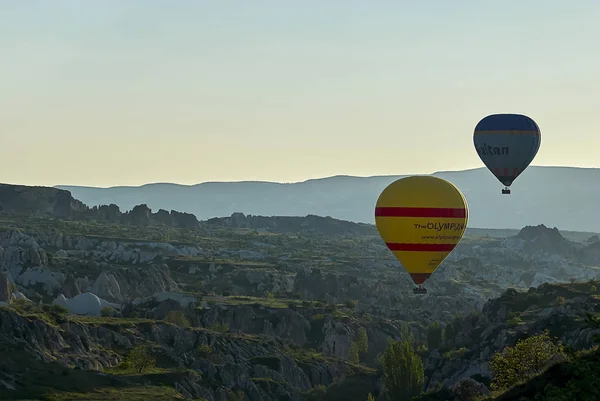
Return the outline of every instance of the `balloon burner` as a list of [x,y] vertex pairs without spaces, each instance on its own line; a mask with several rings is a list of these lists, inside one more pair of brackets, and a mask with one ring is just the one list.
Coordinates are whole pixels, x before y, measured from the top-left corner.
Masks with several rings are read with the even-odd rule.
[[426,288],[425,288],[421,286],[418,287],[413,289],[414,294],[427,294],[427,292]]

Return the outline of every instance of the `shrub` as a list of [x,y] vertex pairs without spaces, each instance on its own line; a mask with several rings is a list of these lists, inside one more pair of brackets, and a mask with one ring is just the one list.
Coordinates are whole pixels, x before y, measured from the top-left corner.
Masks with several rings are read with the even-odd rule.
[[101,310],[101,316],[105,317],[109,317],[113,315],[114,309],[113,309],[109,307],[103,307]]
[[124,366],[134,369],[136,372],[141,373],[146,370],[153,368],[155,365],[155,359],[152,355],[151,350],[149,346],[135,346],[132,350],[128,355],[125,361]]
[[172,324],[183,327],[187,327],[190,326],[190,322],[182,311],[169,311],[164,320]]
[[493,390],[500,390],[508,388],[525,379],[541,372],[547,367],[550,360],[553,356],[564,351],[563,345],[559,343],[557,345],[550,337],[547,329],[544,333],[530,337],[526,339],[519,340],[514,347],[506,347],[504,350],[493,355],[490,361],[490,368],[493,378],[491,385]]

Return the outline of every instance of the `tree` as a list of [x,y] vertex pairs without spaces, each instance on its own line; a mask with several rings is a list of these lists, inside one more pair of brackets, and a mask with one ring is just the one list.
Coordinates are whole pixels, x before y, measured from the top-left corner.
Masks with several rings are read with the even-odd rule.
[[437,349],[441,347],[443,338],[443,330],[440,324],[436,321],[428,326],[427,335],[428,346],[429,350]]
[[348,353],[348,359],[351,363],[358,364],[360,361],[359,352],[359,348],[356,342],[352,342],[350,345]]
[[357,331],[355,338],[355,342],[358,348],[358,351],[360,359],[363,360],[367,353],[368,349],[368,337],[366,329],[364,327],[360,327]]
[[234,392],[233,392],[228,395],[228,401],[244,401],[245,399],[245,395],[243,391],[239,390],[238,390]]
[[376,401],[374,396],[370,393],[368,393],[367,401]]
[[173,311],[169,311],[166,315],[165,320],[166,321],[175,325],[183,327],[187,327],[190,326],[190,322],[182,311],[171,310]]
[[462,321],[460,316],[455,315],[451,321],[444,326],[443,335],[443,339],[446,345],[450,344],[454,341],[456,336],[459,332],[462,325]]
[[151,353],[151,350],[149,346],[135,346],[132,350],[128,355],[126,361],[126,365],[127,365],[134,369],[139,373],[141,373],[145,370],[152,368],[155,364],[155,360]]
[[415,341],[414,336],[411,329],[410,330],[410,326],[406,324],[402,324],[400,331],[400,337],[401,341],[407,341],[410,347],[414,349]]
[[382,356],[383,375],[385,387],[392,399],[399,401],[409,401],[412,397],[421,394],[424,383],[424,367],[421,358],[415,354],[414,350],[407,340],[392,342]]
[[550,360],[554,355],[564,352],[564,346],[560,343],[555,343],[550,337],[547,329],[544,333],[519,340],[514,347],[506,347],[503,351],[495,353],[490,360],[490,369],[493,379],[491,385],[492,390],[502,390],[508,388],[525,379],[541,372],[547,367]]
[[327,388],[323,385],[317,385],[309,390],[307,394],[307,400],[310,401],[324,401],[327,393]]
[[103,307],[101,310],[101,316],[104,317],[108,317],[112,316],[114,309],[109,307]]

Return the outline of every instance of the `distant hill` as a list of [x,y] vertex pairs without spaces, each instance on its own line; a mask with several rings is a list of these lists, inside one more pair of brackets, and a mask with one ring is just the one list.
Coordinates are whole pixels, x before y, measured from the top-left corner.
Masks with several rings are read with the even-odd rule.
[[[296,216],[317,215],[358,222],[373,223],[373,209],[379,193],[390,183],[401,176],[384,176],[366,177],[337,176],[288,184],[265,182],[210,182],[189,186],[165,183],[149,184],[137,187],[123,187],[99,188],[75,186],[56,186],[71,191],[74,197],[89,205],[116,204],[126,211],[139,204],[146,204],[153,209],[177,210],[195,214],[198,219],[206,219],[217,216],[229,216],[235,212],[267,216]],[[469,227],[492,228],[520,228],[526,225],[544,224],[550,227],[556,226],[564,230],[589,231],[600,231],[600,214],[596,209],[600,202],[600,169],[531,166],[513,185],[511,195],[501,195],[502,186],[487,169],[481,168],[470,170],[434,173],[433,175],[451,181],[464,192],[470,207]]]
[[80,201],[72,197],[71,193],[65,190],[47,187],[0,184],[0,213],[18,214],[79,220],[95,220],[137,226],[163,226],[181,228],[199,228],[199,222],[193,214],[162,210],[153,213],[145,204],[135,205],[130,211],[123,213],[116,204],[89,207]]

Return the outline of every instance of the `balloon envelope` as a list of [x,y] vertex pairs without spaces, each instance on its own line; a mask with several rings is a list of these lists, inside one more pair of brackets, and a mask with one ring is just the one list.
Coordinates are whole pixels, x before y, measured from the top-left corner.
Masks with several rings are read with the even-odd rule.
[[416,285],[422,284],[438,267],[460,241],[466,229],[468,218],[468,208],[465,198],[458,188],[446,180],[431,176],[413,176],[397,180],[384,189],[377,201],[375,212],[376,225],[380,235],[394,255],[408,272]]
[[509,187],[513,182],[530,164],[538,152],[541,141],[541,132],[536,122],[527,116],[516,114],[493,114],[482,119],[475,128],[473,138],[475,147],[479,156],[488,169],[495,175],[500,182]]

